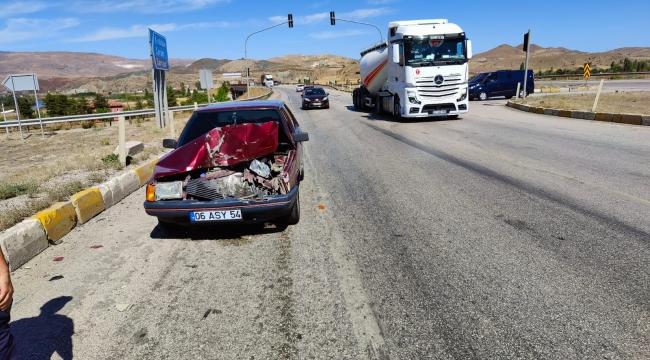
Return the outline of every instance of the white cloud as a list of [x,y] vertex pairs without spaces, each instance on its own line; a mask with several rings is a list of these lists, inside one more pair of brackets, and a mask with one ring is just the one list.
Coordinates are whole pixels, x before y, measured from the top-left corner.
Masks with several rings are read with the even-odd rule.
[[0,43],[14,43],[31,40],[40,39],[51,38],[59,35],[62,30],[78,26],[80,22],[75,18],[36,19],[20,18],[7,19],[5,27],[0,29]]
[[383,5],[391,3],[397,2],[397,0],[368,0],[368,3],[372,5]]
[[[368,18],[375,17],[390,13],[392,10],[389,8],[382,7],[378,8],[367,8],[357,9],[352,11],[339,13],[335,14],[337,18],[352,20],[363,20]],[[320,12],[311,14],[298,16],[294,16],[294,20],[296,24],[304,25],[321,22],[326,22],[329,18],[329,12]],[[269,21],[275,24],[287,21],[287,16],[273,16],[268,18]]]
[[105,27],[86,35],[69,40],[72,42],[90,42],[139,37],[146,37],[148,34],[148,27],[160,33],[188,30],[214,28],[227,28],[239,26],[239,24],[225,21],[217,21],[213,22],[206,22],[182,24],[171,23],[146,25],[142,24],[138,24],[125,28]]
[[221,3],[227,3],[231,0],[159,0],[155,2],[148,0],[129,0],[125,1],[113,0],[101,0],[97,1],[77,0],[72,8],[79,12],[94,13],[98,13],[128,11],[143,13],[167,13],[184,12],[197,10]]
[[368,31],[355,30],[335,31],[331,30],[329,31],[325,31],[313,33],[310,34],[310,37],[317,39],[323,40],[330,39],[334,39],[364,35],[368,34]]
[[27,14],[37,12],[42,10],[48,7],[46,3],[38,1],[17,1],[15,2],[11,2],[7,4],[0,4],[0,18],[9,17],[22,14]]

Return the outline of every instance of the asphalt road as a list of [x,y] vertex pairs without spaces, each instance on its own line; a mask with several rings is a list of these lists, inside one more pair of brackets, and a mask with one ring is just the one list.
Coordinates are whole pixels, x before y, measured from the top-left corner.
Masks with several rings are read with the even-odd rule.
[[301,187],[302,220],[282,233],[273,228],[217,228],[173,234],[163,232],[142,210],[143,190],[134,194],[65,237],[63,244],[51,247],[14,274],[15,294],[13,329],[21,358],[48,359],[55,351],[82,359],[247,359],[295,358],[488,359],[508,358],[555,359],[648,359],[650,350],[650,128],[534,115],[503,107],[503,101],[471,103],[471,112],[459,120],[403,122],[350,110],[350,94],[331,91],[331,110],[299,111],[299,96],[289,88],[278,89],[311,137],[306,150],[306,178]]

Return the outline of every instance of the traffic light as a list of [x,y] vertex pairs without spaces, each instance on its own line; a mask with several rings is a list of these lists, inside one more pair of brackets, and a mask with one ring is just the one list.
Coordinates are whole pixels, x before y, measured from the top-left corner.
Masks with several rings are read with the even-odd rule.
[[330,11],[330,23],[333,27],[335,24],[336,20],[335,16],[335,12],[334,11]]
[[523,51],[527,51],[528,50],[529,36],[530,32],[526,32],[528,33],[524,34],[523,49]]
[[288,24],[289,28],[293,28],[293,16],[292,14],[288,14]]

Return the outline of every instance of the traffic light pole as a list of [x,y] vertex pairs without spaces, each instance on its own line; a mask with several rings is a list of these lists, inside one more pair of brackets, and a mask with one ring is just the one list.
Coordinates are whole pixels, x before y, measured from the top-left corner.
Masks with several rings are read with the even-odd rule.
[[[247,44],[249,39],[254,35],[274,28],[278,27],[282,25],[289,24],[290,29],[291,28],[293,27],[293,18],[291,14],[289,14],[288,19],[289,17],[289,20],[257,31],[250,34],[246,37],[245,42],[245,52],[244,61],[248,60],[247,53]],[[247,88],[247,99],[250,98],[250,78],[249,69],[246,70]]]
[[378,32],[380,36],[380,43],[383,43],[383,34],[379,28],[373,24],[367,23],[351,20],[336,18],[335,13],[336,12],[332,11],[330,13],[330,23],[333,27],[338,19],[338,21],[339,21],[356,24],[374,27]]
[[[524,75],[523,90],[523,98],[527,98],[527,81],[529,53],[531,38],[530,36],[531,32],[529,28],[526,39],[527,39],[526,44],[526,51]],[[519,96],[519,94],[516,95]]]

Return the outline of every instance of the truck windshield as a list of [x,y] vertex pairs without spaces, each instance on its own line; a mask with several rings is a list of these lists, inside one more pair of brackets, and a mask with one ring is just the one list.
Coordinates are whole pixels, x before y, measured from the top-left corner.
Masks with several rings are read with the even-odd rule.
[[445,37],[437,35],[418,37],[404,37],[404,53],[407,66],[433,66],[464,63],[466,61],[465,52],[465,41],[464,37]]

